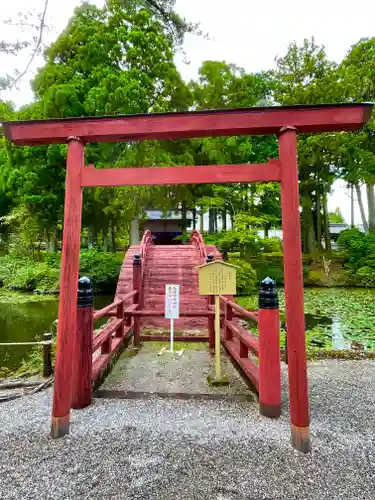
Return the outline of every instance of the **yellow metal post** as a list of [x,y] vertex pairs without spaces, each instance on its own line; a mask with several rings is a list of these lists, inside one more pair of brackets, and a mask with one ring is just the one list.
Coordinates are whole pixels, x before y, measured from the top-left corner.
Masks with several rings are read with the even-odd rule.
[[215,353],[216,375],[216,380],[221,380],[221,361],[220,352],[221,348],[220,319],[220,296],[215,294]]

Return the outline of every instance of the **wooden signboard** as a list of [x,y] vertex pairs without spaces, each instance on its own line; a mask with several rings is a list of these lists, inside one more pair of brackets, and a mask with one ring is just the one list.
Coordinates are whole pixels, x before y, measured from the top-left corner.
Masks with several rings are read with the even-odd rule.
[[220,261],[214,261],[198,267],[199,283],[199,295],[236,295],[236,266]]
[[220,330],[220,295],[236,295],[236,266],[220,261],[214,261],[198,266],[199,290],[200,295],[215,295],[215,379],[210,382],[214,385],[228,385],[228,381],[226,377],[221,377],[220,345],[221,347]]

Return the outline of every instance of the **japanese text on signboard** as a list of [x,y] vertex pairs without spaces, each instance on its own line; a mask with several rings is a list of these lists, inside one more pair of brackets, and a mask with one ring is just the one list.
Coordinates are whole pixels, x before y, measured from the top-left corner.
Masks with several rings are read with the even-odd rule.
[[165,288],[165,318],[170,319],[179,319],[179,285],[167,284]]

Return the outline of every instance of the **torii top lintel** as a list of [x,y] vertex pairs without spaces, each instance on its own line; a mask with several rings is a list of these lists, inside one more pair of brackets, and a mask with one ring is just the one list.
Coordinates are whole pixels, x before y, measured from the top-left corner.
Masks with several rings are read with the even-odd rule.
[[6,137],[17,145],[36,145],[58,143],[65,143],[70,136],[79,137],[86,142],[105,142],[151,140],[161,140],[200,137],[277,134],[283,126],[294,126],[299,133],[316,133],[355,130],[364,125],[371,118],[372,104],[348,103],[350,104],[334,104],[247,108],[165,113],[94,117],[87,117],[9,122],[3,122]]

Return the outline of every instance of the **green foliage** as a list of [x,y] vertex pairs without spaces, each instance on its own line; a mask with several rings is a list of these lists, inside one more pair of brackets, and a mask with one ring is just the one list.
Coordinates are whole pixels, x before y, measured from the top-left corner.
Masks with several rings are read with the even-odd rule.
[[252,293],[256,289],[258,281],[256,273],[253,268],[251,264],[245,261],[238,259],[231,259],[230,262],[238,267],[236,276],[237,290],[237,295],[247,295]]
[[262,249],[263,247],[263,252],[268,253],[282,252],[281,241],[279,238],[275,237],[271,237],[269,238],[265,238],[261,241]]
[[[0,286],[10,290],[32,291],[36,290],[40,292],[55,292],[59,290],[60,267],[60,254],[54,254],[44,253],[44,262],[40,262],[29,258],[21,258],[8,255],[0,258]],[[94,284],[94,290],[97,292],[114,292],[117,282],[123,256],[110,253],[105,253],[95,250],[82,250],[80,260],[80,275],[86,275],[92,279]]]
[[364,267],[360,267],[356,272],[356,275],[359,280],[361,284],[363,284],[367,286],[374,286],[375,284],[375,271],[374,267],[366,266],[362,266]]
[[339,207],[337,207],[333,212],[329,212],[328,216],[330,224],[331,223],[340,223],[344,224],[345,222],[345,220],[341,212]]
[[91,250],[85,250],[81,251],[80,262],[80,274],[85,275],[92,279],[95,291],[108,292],[112,292],[115,290],[118,279],[119,273],[121,267],[122,259],[115,254],[111,253],[106,253],[93,249]]
[[369,267],[375,270],[375,233],[364,234],[357,229],[350,229],[341,233],[338,239],[338,245],[347,252],[348,259],[348,263],[351,268],[356,271],[363,267]]

